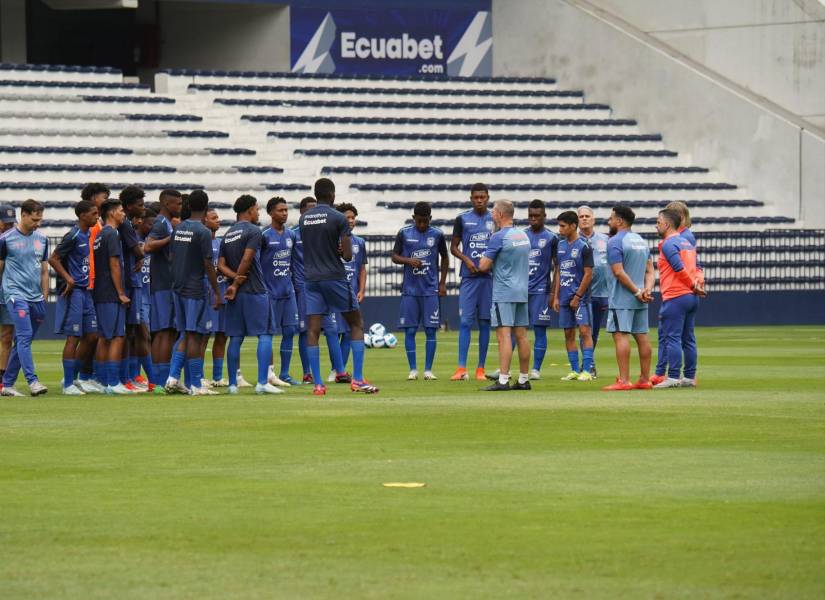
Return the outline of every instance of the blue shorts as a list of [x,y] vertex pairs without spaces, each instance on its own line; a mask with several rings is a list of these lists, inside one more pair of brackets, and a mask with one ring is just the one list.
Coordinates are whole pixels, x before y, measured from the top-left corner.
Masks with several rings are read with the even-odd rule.
[[492,279],[489,277],[469,277],[461,280],[459,291],[459,314],[461,323],[465,325],[471,325],[475,323],[476,319],[481,320],[486,320],[490,318],[492,305]]
[[55,324],[54,333],[60,335],[79,337],[89,333],[97,333],[97,316],[91,291],[84,288],[73,288],[68,298],[62,295],[58,296],[55,311]]
[[342,313],[335,313],[330,316],[337,326],[337,334],[347,334],[351,332],[351,329],[345,318],[344,318]]
[[554,311],[550,308],[548,300],[548,294],[544,293],[529,294],[528,299],[528,310],[530,318],[530,325],[533,327],[551,327],[553,321],[556,321]]
[[209,333],[213,334],[224,333],[226,326],[226,304],[221,304],[218,310],[215,310],[210,300],[207,304],[206,310],[208,315],[207,319],[211,324],[211,329]]
[[359,308],[355,293],[348,281],[344,280],[336,280],[332,281],[307,281],[305,286],[306,294],[306,309],[307,315],[325,315],[334,312],[338,313],[351,312]]
[[491,325],[494,327],[527,327],[529,323],[528,302],[494,302],[491,312]]
[[162,290],[150,294],[151,307],[150,312],[150,330],[153,332],[169,329],[176,329],[174,307],[174,300],[172,290]]
[[119,302],[102,302],[95,305],[97,316],[99,337],[109,340],[116,337],[121,337],[125,336],[126,317],[126,308]]
[[127,308],[126,319],[126,325],[137,325],[141,323],[142,288],[127,288],[127,294],[131,301]]
[[343,333],[344,331],[340,329],[338,322],[339,318],[342,318],[339,313],[330,313],[321,317],[321,329],[327,334],[334,334]]
[[591,326],[592,323],[590,303],[582,301],[575,311],[568,305],[564,306],[560,306],[559,315],[559,328],[568,329],[584,326]]
[[436,328],[440,327],[440,300],[438,296],[418,296],[402,295],[400,305],[399,328],[403,329],[412,328],[416,328],[420,325],[424,328]]
[[238,293],[235,299],[227,302],[225,310],[226,314],[225,334],[230,337],[244,337],[249,336],[272,335],[276,332],[273,320],[273,312],[270,308],[270,298],[268,293],[258,294]]
[[0,304],[0,325],[13,325],[14,322],[4,302],[3,304]]
[[639,334],[648,332],[648,307],[638,309],[620,309],[612,308],[608,309],[607,328],[608,332],[634,333]]
[[178,331],[185,332],[192,332],[200,334],[206,334],[211,333],[212,323],[208,309],[208,302],[206,298],[194,298],[184,297],[174,293],[176,322],[178,327]]
[[140,318],[142,323],[149,327],[150,323],[151,307],[151,302],[149,298],[144,294],[142,293],[140,303]]
[[306,296],[304,286],[295,286],[295,293],[296,303],[298,314],[298,326],[299,332],[303,333],[307,331]]
[[282,330],[286,327],[297,327],[299,323],[299,317],[296,299],[294,294],[284,298],[270,298],[270,304],[273,314],[273,322],[277,330]]

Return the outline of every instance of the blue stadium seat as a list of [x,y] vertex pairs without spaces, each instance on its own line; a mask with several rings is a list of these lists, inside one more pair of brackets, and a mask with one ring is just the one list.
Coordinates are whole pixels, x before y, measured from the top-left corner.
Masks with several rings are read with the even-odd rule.
[[91,95],[84,95],[80,97],[85,101],[97,103],[127,103],[174,104],[176,99],[166,97],[156,96],[113,96]]
[[[360,101],[297,100],[273,100],[242,98],[215,98],[214,103],[229,106],[283,106],[317,108],[413,109],[432,109],[434,105],[428,102],[394,102]],[[610,106],[603,104],[561,104],[545,103],[529,104],[515,103],[511,104],[503,103],[440,103],[436,106],[441,110],[568,110],[572,111],[589,110],[609,110]]]

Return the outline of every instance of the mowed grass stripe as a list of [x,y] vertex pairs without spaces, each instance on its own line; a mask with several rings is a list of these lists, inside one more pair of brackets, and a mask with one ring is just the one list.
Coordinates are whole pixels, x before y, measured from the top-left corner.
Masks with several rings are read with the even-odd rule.
[[[700,329],[700,389],[608,394],[597,391],[613,374],[612,343],[606,334],[597,352],[601,376],[596,383],[559,382],[566,370],[559,332],[550,332],[550,357],[533,393],[483,394],[480,382],[446,382],[455,362],[454,333],[445,334],[436,365],[439,382],[407,382],[404,349],[367,351],[368,375],[383,389],[377,397],[358,396],[331,384],[329,397],[313,398],[305,386],[274,398],[251,395],[208,397],[63,398],[58,393],[60,343],[36,342],[39,374],[52,389],[48,397],[0,400],[0,598],[108,598],[437,597],[768,597],[821,598],[825,591],[825,328]],[[248,379],[254,378],[254,343],[246,342],[243,367]],[[382,488],[387,481],[426,481],[422,489]],[[497,359],[493,345],[488,366]]]

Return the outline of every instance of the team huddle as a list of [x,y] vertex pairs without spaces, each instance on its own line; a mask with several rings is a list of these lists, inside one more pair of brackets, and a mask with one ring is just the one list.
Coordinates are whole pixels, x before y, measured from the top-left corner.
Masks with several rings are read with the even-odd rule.
[[[270,199],[264,208],[271,222],[262,229],[257,199],[245,194],[233,203],[236,220],[219,239],[220,220],[203,189],[185,195],[174,189],[162,191],[158,202],[145,206],[143,189],[129,185],[114,199],[105,184],[87,184],[74,210],[78,220],[50,254],[48,239],[38,231],[44,207],[32,199],[21,203],[19,223],[12,207],[0,206],[0,301],[0,394],[21,397],[14,385],[21,368],[33,396],[48,392],[37,377],[30,343],[45,318],[50,266],[58,278],[55,332],[66,337],[63,353],[64,395],[140,393],[208,395],[225,386],[232,395],[248,385],[240,371],[241,348],[246,337],[256,336],[257,381],[253,387],[258,394],[277,394],[290,385],[311,384],[315,395],[325,395],[318,341],[323,330],[332,369],[326,381],[347,384],[352,391],[373,394],[379,390],[364,377],[364,326],[360,306],[366,292],[367,252],[365,241],[352,233],[358,212],[352,204],[335,205],[335,185],[324,177],[315,183],[313,195],[300,200],[298,226],[287,228],[288,204],[281,196]],[[593,355],[604,315],[615,342],[619,376],[607,390],[695,386],[697,351],[692,327],[704,283],[685,204],[673,203],[658,214],[657,231],[662,239],[658,263],[661,295],[659,361],[652,377],[647,308],[653,297],[655,274],[647,243],[631,230],[635,216],[631,208],[616,205],[609,220],[610,236],[595,232],[593,212],[587,206],[558,215],[558,235],[547,230],[545,203],[536,199],[529,204],[527,229],[513,228],[514,204],[500,199],[489,209],[489,191],[483,183],[471,187],[472,209],[457,216],[448,251],[461,262],[459,300],[460,320],[458,366],[450,380],[469,380],[467,363],[473,325],[478,328],[477,380],[495,380],[485,391],[530,390],[530,381],[539,379],[548,344],[547,331],[556,316],[563,331],[571,371],[562,380],[590,381],[598,375]],[[431,225],[431,205],[421,201],[414,206],[413,224],[398,231],[391,260],[404,268],[398,325],[404,331],[410,381],[419,378],[415,334],[420,326],[425,332],[424,380],[438,379],[433,370],[449,265],[446,235]],[[491,326],[496,328],[499,351],[499,372],[487,375],[485,366]],[[631,383],[629,335],[637,340],[641,376]],[[296,336],[303,372],[297,380],[289,375]],[[280,333],[280,370],[274,369],[273,336]],[[212,337],[212,375],[205,377],[205,353]],[[511,385],[510,362],[516,347],[520,372]],[[534,331],[531,366],[527,327]]]

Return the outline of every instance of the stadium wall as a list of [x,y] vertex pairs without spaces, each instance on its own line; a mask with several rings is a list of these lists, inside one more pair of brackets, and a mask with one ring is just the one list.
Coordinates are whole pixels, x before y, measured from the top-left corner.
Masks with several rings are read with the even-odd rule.
[[[697,325],[710,327],[729,326],[812,325],[825,325],[825,290],[790,290],[786,291],[741,292],[715,292],[702,301],[697,318]],[[366,298],[362,305],[365,327],[378,321],[391,330],[397,331],[399,300],[398,296]],[[442,297],[441,312],[448,329],[458,330],[459,324],[457,295]],[[37,339],[57,339],[61,337],[54,334],[55,303],[48,303],[46,320],[38,332]],[[650,304],[649,317],[652,328],[656,327],[659,303]]]
[[772,204],[778,214],[794,217],[802,227],[825,227],[825,181],[821,176],[825,146],[825,137],[804,120],[690,59],[656,38],[584,0],[494,0],[493,5],[494,41],[493,74],[503,76],[555,76],[565,87],[583,89],[591,99],[611,104],[619,117],[635,117],[643,130],[663,133],[668,147],[681,151],[691,162],[719,170],[725,177],[750,190],[755,198]]

